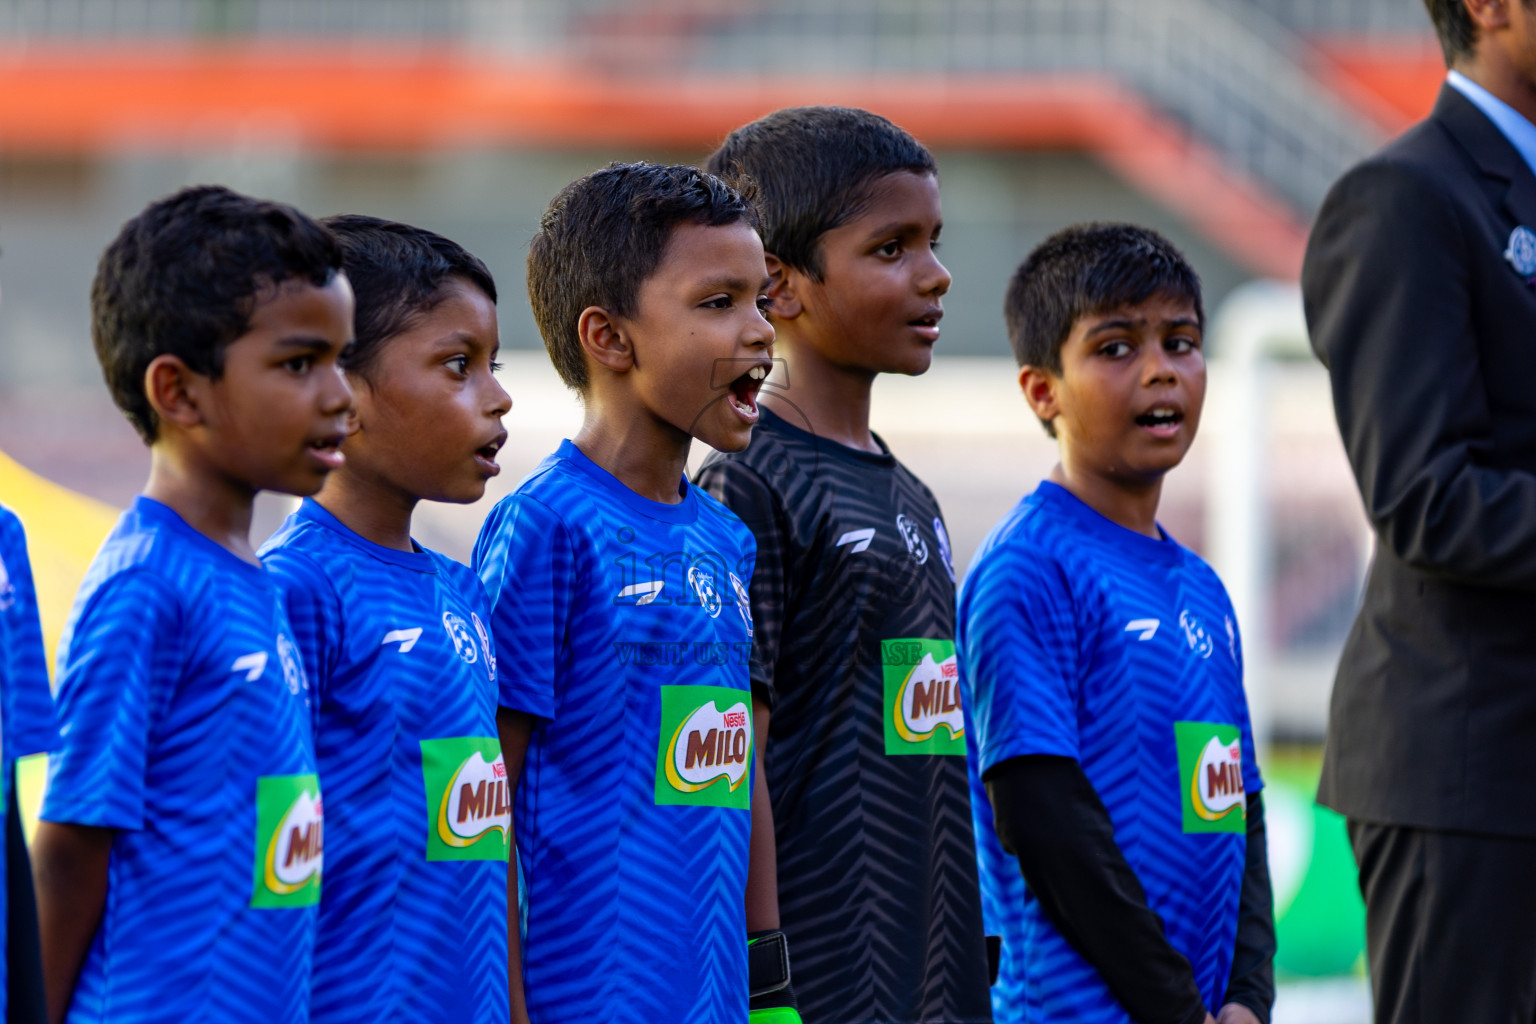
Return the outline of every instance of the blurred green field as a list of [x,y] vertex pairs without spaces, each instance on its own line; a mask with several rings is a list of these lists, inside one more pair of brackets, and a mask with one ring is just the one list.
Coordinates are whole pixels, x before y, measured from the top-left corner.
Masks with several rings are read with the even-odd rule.
[[1342,816],[1314,803],[1322,753],[1317,747],[1277,747],[1260,763],[1264,777],[1271,870],[1275,894],[1278,948],[1276,967],[1278,981],[1364,974],[1364,905],[1357,886],[1356,869]]

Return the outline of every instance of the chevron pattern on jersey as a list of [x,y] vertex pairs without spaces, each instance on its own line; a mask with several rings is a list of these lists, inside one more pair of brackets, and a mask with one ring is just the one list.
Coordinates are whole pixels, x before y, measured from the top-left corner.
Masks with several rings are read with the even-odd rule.
[[1243,788],[1251,794],[1261,787],[1248,720],[1235,618],[1222,584],[1203,561],[1171,540],[1147,538],[1107,521],[1059,486],[1046,482],[994,528],[975,559],[960,598],[959,646],[972,769],[971,787],[987,927],[1004,938],[1002,971],[992,995],[996,1020],[1010,1024],[1129,1024],[1129,1018],[1099,977],[1046,920],[1021,879],[1016,861],[1001,850],[980,775],[1001,761],[1031,753],[1076,757],[1109,811],[1118,841],[1174,947],[1189,959],[1207,1007],[1220,1008],[1230,969],[1245,854],[1244,832],[1189,832],[1184,807],[1191,780],[1181,773],[1175,722],[1226,723],[1240,736]]
[[[58,738],[35,591],[23,527],[19,519],[8,509],[0,505],[0,806],[9,807],[16,758],[52,748]],[[0,1020],[6,1020],[8,966],[0,956]],[[0,948],[4,947],[8,896],[0,886]],[[6,862],[4,844],[0,842],[0,877],[4,877]]]
[[[327,805],[326,872],[317,934],[312,1020],[318,1024],[404,1020],[486,1024],[507,1020],[507,860],[427,860],[428,834],[438,808],[424,791],[421,740],[496,736],[497,683],[492,650],[449,632],[444,621],[489,623],[489,602],[474,572],[432,551],[400,552],[360,538],[312,499],[301,506],[263,548],[260,556],[281,586],[305,667],[319,696],[317,758]],[[506,851],[499,835],[479,840]]]
[[750,584],[754,542],[740,521],[702,491],[684,484],[678,505],[641,499],[566,442],[490,514],[476,545],[474,563],[491,594],[493,631],[502,672],[517,671],[516,697],[546,720],[533,732],[517,794],[515,832],[529,893],[524,976],[531,1017],[543,1024],[657,1024],[739,1024],[747,1015],[744,902],[749,814],[744,808],[656,802],[664,687],[709,686],[735,692],[747,703],[750,642],[745,609],[738,609],[729,576]]
[[709,459],[697,481],[741,516],[758,540],[758,556],[751,590],[754,625],[754,691],[772,706],[766,768],[776,827],[781,922],[789,942],[795,990],[806,1024],[870,1022],[956,1024],[990,1020],[987,969],[964,759],[955,755],[888,755],[882,640],[954,638],[954,574],[939,506],[927,488],[892,456],[863,453],[825,442],[765,410],[746,451]]
[[301,1024],[308,1019],[315,907],[252,909],[253,865],[263,839],[256,836],[256,788],[258,776],[315,773],[310,696],[276,586],[264,570],[240,560],[190,528],[168,507],[140,496],[123,516],[88,570],[62,641],[58,706],[62,737],[50,768],[43,819],[115,828],[105,913],[80,974],[68,1019],[73,1024],[186,1020]]

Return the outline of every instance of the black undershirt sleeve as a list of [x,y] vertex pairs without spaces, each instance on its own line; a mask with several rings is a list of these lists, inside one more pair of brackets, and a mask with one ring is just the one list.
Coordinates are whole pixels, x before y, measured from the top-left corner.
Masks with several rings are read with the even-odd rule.
[[1253,1012],[1263,1024],[1269,1024],[1275,995],[1273,960],[1277,949],[1271,884],[1267,859],[1267,839],[1262,794],[1254,793],[1247,797],[1247,847],[1233,962],[1224,1002],[1241,1004]]
[[996,831],[1003,849],[1017,858],[1024,878],[1047,918],[1097,972],[1136,1024],[1203,1024],[1207,1013],[1187,959],[1169,944],[1160,917],[1149,908],[1143,887],[1117,845],[1110,816],[1077,760],[1059,756],[1031,755],[1005,760],[984,774],[983,779],[994,813]]

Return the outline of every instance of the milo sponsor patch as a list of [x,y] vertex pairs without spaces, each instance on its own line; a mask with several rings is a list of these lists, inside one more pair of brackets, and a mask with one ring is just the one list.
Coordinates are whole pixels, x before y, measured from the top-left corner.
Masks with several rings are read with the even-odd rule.
[[504,762],[497,737],[453,737],[420,741],[428,817],[426,852],[427,861],[508,860],[510,850],[511,796]]
[[323,855],[323,808],[318,780],[315,773],[259,777],[257,781],[254,880],[250,906],[256,908],[283,908],[310,906],[319,903]]
[[932,639],[897,639],[882,641],[885,751],[888,755],[933,754],[965,756],[965,745],[957,660],[953,641]]
[[741,690],[710,686],[661,686],[661,713],[655,781],[655,804],[660,805],[693,805],[747,809],[749,805],[753,737],[748,694]]
[[1246,832],[1246,795],[1244,785],[1240,729],[1232,724],[1184,721],[1174,723],[1178,757],[1184,833]]

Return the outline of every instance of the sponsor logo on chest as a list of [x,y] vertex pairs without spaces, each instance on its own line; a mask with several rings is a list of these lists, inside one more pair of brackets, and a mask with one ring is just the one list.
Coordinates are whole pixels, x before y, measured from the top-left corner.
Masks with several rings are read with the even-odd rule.
[[747,809],[750,792],[749,781],[753,741],[750,709],[744,691],[712,686],[664,686],[660,688],[661,712],[655,780],[655,803],[659,805],[699,805]]
[[1180,796],[1183,813],[1183,832],[1190,833],[1230,832],[1243,833],[1246,828],[1246,798],[1242,758],[1241,732],[1235,724],[1182,721],[1174,723],[1175,739],[1179,762]]
[[885,697],[885,748],[888,755],[921,754],[965,755],[964,726],[957,661],[953,641],[917,638],[882,641],[882,663]]
[[251,907],[271,909],[314,905],[319,902],[323,857],[324,814],[318,781],[314,773],[258,777],[256,796],[256,859]]
[[507,860],[510,851],[511,799],[505,763],[496,737],[452,737],[420,741],[427,812],[426,860],[430,861],[453,860]]

